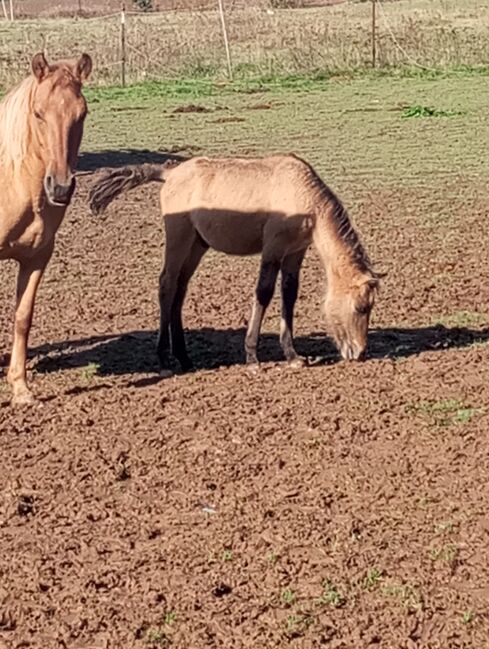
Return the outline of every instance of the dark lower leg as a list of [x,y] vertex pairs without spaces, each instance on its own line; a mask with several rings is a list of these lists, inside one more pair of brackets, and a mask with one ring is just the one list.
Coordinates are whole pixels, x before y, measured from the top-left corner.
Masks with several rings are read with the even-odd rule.
[[179,362],[183,371],[188,371],[192,369],[193,365],[187,353],[182,321],[182,309],[187,290],[188,284],[200,261],[209,247],[198,237],[193,245],[185,264],[179,276],[178,285],[172,307],[170,327],[171,335],[171,344],[172,352]]
[[169,331],[171,316],[171,309],[176,290],[176,279],[173,279],[166,269],[160,274],[159,293],[160,315],[160,327],[157,348],[157,354],[161,370],[170,370],[172,366],[170,351],[170,331]]
[[297,360],[298,356],[294,348],[293,339],[293,320],[294,308],[298,293],[299,277],[298,272],[282,272],[282,279],[281,283],[282,297],[282,311],[280,331],[280,341],[285,357],[287,361],[292,361]]
[[257,363],[257,344],[263,318],[266,310],[273,296],[277,276],[279,269],[279,264],[275,262],[262,262],[262,263],[250,320],[245,341],[246,363]]

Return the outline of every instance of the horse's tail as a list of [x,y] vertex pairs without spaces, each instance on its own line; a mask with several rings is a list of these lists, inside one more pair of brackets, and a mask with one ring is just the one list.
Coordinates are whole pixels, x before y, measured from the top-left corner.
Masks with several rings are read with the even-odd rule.
[[120,194],[141,185],[154,181],[164,183],[168,171],[181,163],[185,159],[170,159],[161,164],[147,164],[126,166],[118,169],[108,171],[101,175],[92,186],[89,192],[89,203],[90,209],[93,214],[98,214],[104,212],[108,205]]

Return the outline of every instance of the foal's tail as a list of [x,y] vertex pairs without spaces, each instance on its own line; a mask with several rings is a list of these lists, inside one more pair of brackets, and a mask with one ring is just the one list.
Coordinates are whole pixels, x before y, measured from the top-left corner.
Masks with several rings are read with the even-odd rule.
[[169,170],[182,163],[185,159],[169,159],[161,164],[147,164],[127,166],[119,169],[108,171],[101,175],[91,188],[89,192],[89,203],[90,209],[93,214],[98,214],[104,212],[108,205],[120,194],[141,185],[154,181],[163,183]]

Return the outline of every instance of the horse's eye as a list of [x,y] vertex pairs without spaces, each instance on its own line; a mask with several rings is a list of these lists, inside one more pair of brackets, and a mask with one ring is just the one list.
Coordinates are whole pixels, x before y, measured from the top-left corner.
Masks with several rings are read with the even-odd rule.
[[39,112],[35,110],[34,111],[34,116],[38,119],[42,121],[43,121],[43,117],[40,112]]
[[359,305],[355,307],[356,312],[360,315],[367,315],[369,311],[370,308],[369,305]]

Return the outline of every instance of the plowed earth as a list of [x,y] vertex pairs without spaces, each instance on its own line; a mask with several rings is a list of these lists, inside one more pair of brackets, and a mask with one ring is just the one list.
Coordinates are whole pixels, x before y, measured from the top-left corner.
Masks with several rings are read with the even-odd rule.
[[[489,333],[486,313],[489,302],[487,187],[473,180],[457,185],[449,172],[438,184],[431,214],[450,214],[447,222],[417,220],[433,196],[429,185],[355,189],[355,219],[374,258],[388,271],[372,323],[370,360],[362,364],[341,364],[325,334],[320,309],[325,280],[315,251],[307,254],[297,309],[296,342],[301,353],[325,357],[325,362],[295,371],[282,365],[277,336],[279,308],[275,300],[268,316],[260,349],[263,370],[251,375],[243,364],[242,342],[259,261],[208,254],[192,282],[183,313],[196,372],[158,381],[154,352],[157,321],[156,288],[163,246],[156,187],[137,189],[112,207],[103,221],[89,216],[85,203],[90,177],[82,178],[40,293],[31,341],[30,379],[41,404],[33,409],[11,409],[5,381],[0,392],[0,647],[89,649],[133,647],[226,648],[328,647],[338,649],[452,649],[489,647]],[[2,351],[8,352],[15,268],[2,264],[0,338]]]

